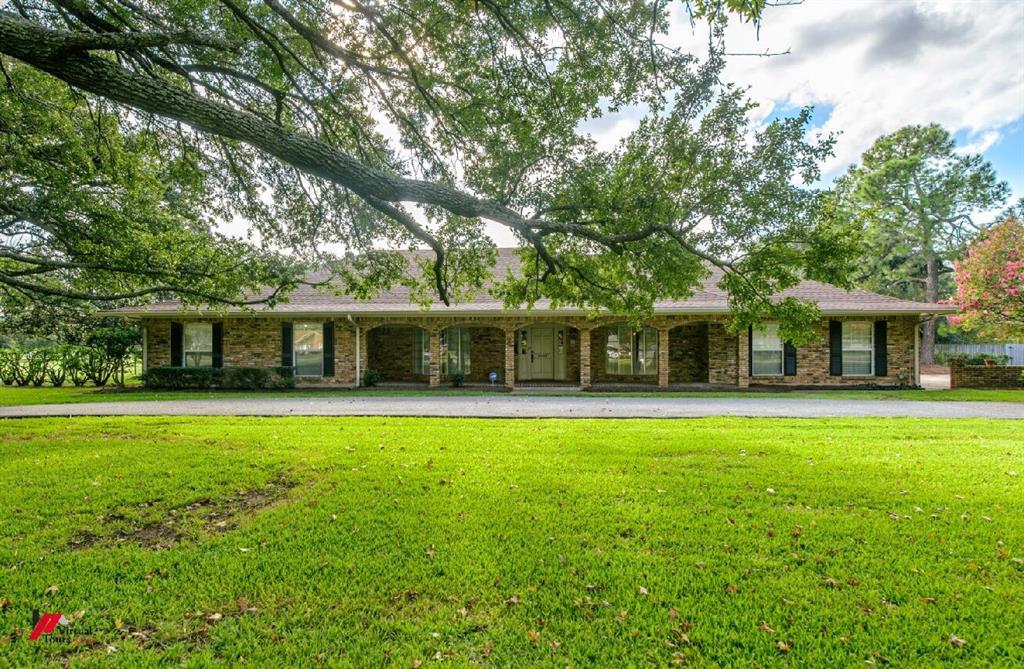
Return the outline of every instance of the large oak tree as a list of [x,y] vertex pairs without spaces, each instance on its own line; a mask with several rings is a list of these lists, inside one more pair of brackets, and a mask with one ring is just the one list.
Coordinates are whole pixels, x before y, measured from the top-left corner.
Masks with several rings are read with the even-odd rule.
[[[508,304],[528,304],[543,296],[559,303],[643,315],[656,299],[688,296],[712,264],[720,267],[740,323],[776,317],[793,338],[805,336],[816,313],[813,305],[770,297],[804,277],[843,283],[850,269],[851,226],[811,184],[818,179],[818,165],[831,149],[830,139],[807,140],[808,112],[754,129],[743,91],[722,83],[722,25],[728,15],[758,21],[764,3],[757,0],[694,1],[681,6],[659,0],[472,2],[329,0],[1,0],[0,52],[43,71],[81,91],[120,104],[126,119],[146,119],[191,149],[231,195],[224,213],[245,218],[261,236],[315,258],[331,244],[352,250],[345,275],[349,290],[362,294],[410,277],[400,257],[379,250],[418,244],[434,251],[423,270],[419,294],[451,302],[484,285],[494,254],[485,225],[506,226],[524,244],[524,273],[503,282],[499,291]],[[639,127],[611,151],[602,151],[578,129],[581,122],[629,104],[647,112]],[[699,57],[667,41],[671,13],[681,8],[709,24],[708,52]]]

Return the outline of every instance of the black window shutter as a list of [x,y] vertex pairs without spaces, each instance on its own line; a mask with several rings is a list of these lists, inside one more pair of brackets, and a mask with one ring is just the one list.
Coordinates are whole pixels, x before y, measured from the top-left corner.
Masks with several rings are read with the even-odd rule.
[[171,339],[170,344],[171,366],[179,367],[183,367],[183,327],[181,322],[171,322]]
[[887,376],[887,321],[879,320],[874,323],[874,346],[875,368],[875,376]]
[[840,321],[831,320],[830,325],[830,375],[837,376],[842,376],[842,325]]
[[795,376],[797,372],[797,364],[796,347],[789,342],[784,342],[784,375],[789,376]]
[[213,347],[212,356],[212,366],[215,368],[223,368],[223,322],[214,322],[212,325],[212,343]]
[[752,344],[753,334],[753,330],[752,326],[748,326],[748,376],[753,376],[752,352],[753,350]]
[[333,320],[323,323],[323,377],[334,377],[334,351],[335,343],[334,341],[335,329]]
[[289,367],[293,366],[293,331],[291,322],[282,322],[281,327],[281,367]]

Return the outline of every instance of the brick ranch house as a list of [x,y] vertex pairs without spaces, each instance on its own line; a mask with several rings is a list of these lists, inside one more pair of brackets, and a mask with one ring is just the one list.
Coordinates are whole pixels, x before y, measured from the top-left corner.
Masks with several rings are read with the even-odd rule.
[[[850,291],[808,280],[784,293],[816,302],[823,315],[815,341],[795,348],[780,339],[775,323],[734,334],[727,332],[728,296],[715,285],[721,274],[712,274],[689,300],[657,302],[653,317],[637,328],[614,316],[591,318],[576,308],[553,309],[542,301],[532,310],[507,310],[489,294],[451,307],[436,302],[426,311],[411,303],[408,291],[400,286],[367,302],[303,287],[291,294],[289,302],[253,312],[232,308],[215,311],[187,310],[173,300],[109,313],[139,320],[143,330],[143,366],[293,366],[298,386],[358,387],[367,369],[378,372],[382,384],[416,384],[437,388],[460,372],[467,384],[494,384],[508,387],[540,385],[572,386],[582,389],[783,386],[919,386],[919,322],[928,316],[953,311],[946,305],[913,302],[862,291]],[[501,277],[519,262],[512,249],[501,249],[494,274]]]

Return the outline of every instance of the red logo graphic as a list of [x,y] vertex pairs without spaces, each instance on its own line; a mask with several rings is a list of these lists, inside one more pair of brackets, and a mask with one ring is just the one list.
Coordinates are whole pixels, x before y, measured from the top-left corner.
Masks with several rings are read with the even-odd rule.
[[29,637],[30,640],[36,640],[42,635],[47,635],[53,632],[53,631],[59,623],[67,624],[67,620],[59,613],[46,613],[41,616]]

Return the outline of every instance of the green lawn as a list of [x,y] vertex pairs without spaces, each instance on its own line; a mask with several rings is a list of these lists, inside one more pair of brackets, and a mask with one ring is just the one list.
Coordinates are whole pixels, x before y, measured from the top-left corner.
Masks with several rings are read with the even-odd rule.
[[[68,403],[183,399],[265,397],[333,397],[350,392],[344,389],[249,392],[241,391],[151,391],[135,386],[124,389],[84,387],[28,387],[0,386],[0,406]],[[587,393],[601,397],[668,397],[691,398],[752,396],[760,398],[767,397],[834,399],[940,401],[989,401],[1024,402],[1024,390],[957,389],[953,390],[829,390],[774,392],[751,391],[747,393],[729,392],[612,392]],[[364,389],[357,392],[362,395],[417,395],[430,392],[440,392],[470,396],[491,393],[495,391],[466,388],[460,389],[445,388],[436,391],[422,390],[382,390]],[[550,394],[565,394],[553,390]]]
[[[684,661],[689,666],[1020,666],[1024,661],[1024,438],[1016,421],[948,420],[778,420],[730,419],[617,421],[393,419],[80,418],[0,420],[0,667],[72,662],[72,666],[235,665],[242,657],[249,666],[659,666]],[[27,641],[32,609],[63,612],[74,621],[43,642]]]

